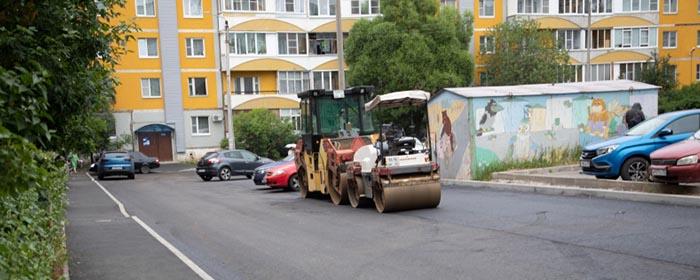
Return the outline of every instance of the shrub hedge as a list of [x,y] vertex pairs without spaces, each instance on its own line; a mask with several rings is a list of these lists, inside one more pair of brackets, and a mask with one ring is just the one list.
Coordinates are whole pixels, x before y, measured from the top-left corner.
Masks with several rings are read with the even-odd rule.
[[41,151],[22,137],[16,136],[0,125],[0,160],[3,164],[0,170],[0,279],[61,279],[63,266],[67,257],[64,232],[67,176],[63,162],[56,159],[56,154]]

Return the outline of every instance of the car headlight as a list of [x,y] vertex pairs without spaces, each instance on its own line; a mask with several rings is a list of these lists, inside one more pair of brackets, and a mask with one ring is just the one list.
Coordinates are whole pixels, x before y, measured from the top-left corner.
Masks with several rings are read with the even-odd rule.
[[677,161],[677,165],[682,166],[682,165],[686,165],[697,164],[698,162],[698,156],[696,155],[690,155],[692,156],[687,156],[682,158]]
[[596,152],[597,155],[602,155],[610,153],[615,150],[618,146],[619,145],[610,145],[612,146],[608,146],[601,148],[597,149]]
[[284,170],[278,170],[273,173],[275,175],[279,175],[284,173]]

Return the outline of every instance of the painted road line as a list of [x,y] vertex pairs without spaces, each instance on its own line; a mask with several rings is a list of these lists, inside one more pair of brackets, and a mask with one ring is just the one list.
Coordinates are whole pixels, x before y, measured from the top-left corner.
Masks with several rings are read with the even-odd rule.
[[139,224],[143,228],[153,237],[169,250],[184,263],[194,272],[204,280],[215,280],[207,273],[178,249],[162,237],[149,226],[141,220],[136,216],[130,216],[126,211],[123,204],[118,200],[103,186],[88,173],[86,171],[86,175],[97,185],[117,204],[119,208],[121,213],[127,218],[131,218]]
[[87,172],[85,174],[98,186],[118,205],[119,209],[123,216],[129,218],[130,216],[126,210],[123,204],[119,201],[103,186],[96,180]]
[[163,245],[167,248],[181,260],[191,269],[204,280],[211,280],[215,279],[208,274],[195,263],[174,246],[162,237],[145,223],[136,216],[132,216],[131,218],[144,228],[148,232],[157,240]]

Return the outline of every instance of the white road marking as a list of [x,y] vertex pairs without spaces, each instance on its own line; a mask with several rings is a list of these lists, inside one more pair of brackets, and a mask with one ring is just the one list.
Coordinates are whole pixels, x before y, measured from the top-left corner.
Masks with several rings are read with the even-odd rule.
[[205,280],[212,280],[215,279],[208,274],[195,263],[185,255],[178,249],[162,237],[145,223],[136,216],[130,217],[145,229],[157,240],[167,248],[196,273],[200,277]]
[[133,219],[153,237],[169,250],[184,263],[194,272],[201,278],[205,280],[215,280],[207,273],[178,249],[161,236],[149,226],[141,220],[136,216],[130,216],[126,211],[122,203],[118,200],[103,186],[97,181],[88,173],[86,171],[86,175],[108,195],[119,207],[120,211],[125,217]]
[[126,210],[123,204],[119,201],[105,188],[97,181],[87,172],[85,174],[98,186],[118,205],[119,209],[123,216],[129,218],[130,216]]

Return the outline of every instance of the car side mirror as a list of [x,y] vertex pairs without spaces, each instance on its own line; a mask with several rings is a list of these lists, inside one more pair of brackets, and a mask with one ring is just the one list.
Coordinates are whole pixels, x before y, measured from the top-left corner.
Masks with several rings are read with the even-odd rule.
[[673,130],[669,128],[665,128],[660,131],[659,130],[658,136],[661,137],[667,136],[669,135],[673,135]]
[[262,159],[258,156],[256,156],[255,160],[258,161],[260,161]]

